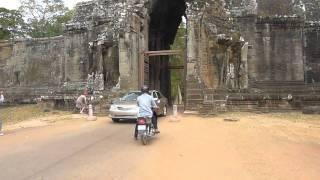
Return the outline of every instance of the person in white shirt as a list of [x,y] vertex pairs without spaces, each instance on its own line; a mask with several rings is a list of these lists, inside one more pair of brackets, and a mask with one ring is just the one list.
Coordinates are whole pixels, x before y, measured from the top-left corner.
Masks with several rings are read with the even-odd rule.
[[1,91],[0,94],[0,103],[2,104],[4,102],[4,98],[3,91]]
[[80,111],[81,115],[82,114],[86,107],[87,103],[87,97],[86,99],[87,92],[85,92],[77,98],[76,102],[76,106]]
[[[2,92],[1,90],[0,95],[0,106],[3,102],[4,103],[5,98],[4,100],[3,90]],[[2,120],[0,117],[0,136],[3,136],[4,134],[2,131]]]

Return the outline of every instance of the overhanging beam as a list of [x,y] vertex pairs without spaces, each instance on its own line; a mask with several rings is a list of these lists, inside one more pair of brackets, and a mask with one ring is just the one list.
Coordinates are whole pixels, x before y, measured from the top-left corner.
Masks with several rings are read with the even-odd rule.
[[159,51],[145,51],[144,54],[146,56],[150,56],[148,57],[155,56],[165,56],[178,55],[182,55],[182,51],[180,50],[163,50]]
[[184,66],[170,66],[167,68],[175,70],[184,69]]

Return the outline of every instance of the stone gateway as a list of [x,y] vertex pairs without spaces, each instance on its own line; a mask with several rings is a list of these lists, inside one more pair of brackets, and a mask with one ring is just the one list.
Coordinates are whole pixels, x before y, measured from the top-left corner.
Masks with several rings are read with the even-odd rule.
[[8,99],[14,101],[42,97],[63,98],[67,95],[75,94],[85,88],[92,88],[92,92],[109,94],[115,89],[122,91],[139,89],[142,84],[148,84],[150,88],[160,90],[165,96],[170,97],[170,84],[169,55],[146,57],[144,52],[153,51],[170,50],[183,16],[186,21],[186,52],[183,56],[185,60],[184,67],[184,86],[183,99],[185,103],[185,109],[207,113],[231,110],[289,110],[320,105],[319,85],[320,69],[320,25],[319,20],[308,21],[308,16],[258,16],[259,10],[259,4],[255,0],[229,1],[222,1],[209,0],[205,1],[189,0],[95,0],[77,4],[75,16],[72,21],[65,25],[64,35],[59,37],[36,39],[26,39],[0,42],[0,89],[9,92]]

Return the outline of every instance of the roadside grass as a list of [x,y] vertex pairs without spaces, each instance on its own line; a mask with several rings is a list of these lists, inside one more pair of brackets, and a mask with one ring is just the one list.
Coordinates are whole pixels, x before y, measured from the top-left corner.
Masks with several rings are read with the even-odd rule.
[[5,125],[10,125],[29,120],[36,118],[45,117],[55,115],[66,115],[71,114],[71,112],[54,110],[48,111],[48,109],[40,105],[21,105],[17,106],[11,107],[6,107],[0,108],[0,118]]

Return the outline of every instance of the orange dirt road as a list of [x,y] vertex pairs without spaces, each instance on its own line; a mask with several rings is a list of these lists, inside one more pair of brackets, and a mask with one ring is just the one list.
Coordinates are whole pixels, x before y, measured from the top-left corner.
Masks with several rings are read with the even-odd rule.
[[[296,122],[282,118],[272,117],[272,115],[262,115],[247,113],[240,113],[238,114],[227,114],[216,118],[191,116],[181,117],[181,122],[163,122],[161,125],[161,136],[151,144],[152,151],[133,179],[175,179],[184,180],[188,179],[193,180],[232,179],[280,179],[282,180],[287,179],[316,180],[320,179],[320,115],[317,120]],[[236,118],[241,121],[235,122],[224,121],[224,118]],[[149,170],[144,168],[149,167]]]
[[[178,122],[173,122],[173,117],[160,118],[160,126],[161,134],[151,140],[150,144],[144,146],[138,141],[133,140],[132,136],[134,123],[111,123],[110,118],[98,118],[98,121],[92,122],[80,119],[54,123],[49,126],[45,126],[23,130],[11,131],[5,136],[0,137],[0,179],[83,179],[146,180],[179,180],[248,179],[277,179],[284,180],[288,179],[315,180],[320,179],[320,116],[305,116],[298,113],[280,114],[229,113],[215,117],[180,116]],[[234,122],[223,120],[227,118],[238,119]]]

